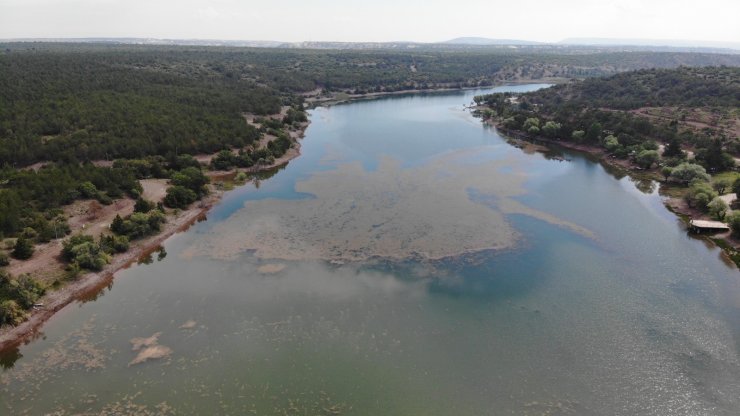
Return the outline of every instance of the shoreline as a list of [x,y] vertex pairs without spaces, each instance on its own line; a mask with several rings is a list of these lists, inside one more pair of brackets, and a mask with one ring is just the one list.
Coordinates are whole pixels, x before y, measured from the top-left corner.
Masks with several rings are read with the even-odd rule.
[[[660,175],[654,171],[648,170],[640,170],[628,160],[610,158],[604,149],[595,146],[579,144],[565,141],[561,141],[538,137],[534,138],[525,137],[522,133],[507,129],[497,122],[490,120],[482,120],[483,123],[495,128],[510,140],[523,141],[537,145],[541,143],[549,149],[555,146],[583,153],[593,158],[604,165],[620,170],[633,178],[640,180],[648,179],[660,183],[659,194],[663,199],[662,204],[682,222],[687,228],[691,219],[709,219],[704,213],[692,208],[688,207],[684,200],[663,192],[664,188],[664,182],[660,180]],[[721,249],[723,256],[738,269],[740,269],[740,252],[737,247],[740,242],[732,236],[731,231],[712,234],[692,234],[693,237],[709,242]]]
[[[174,216],[170,216],[159,233],[134,242],[128,251],[114,256],[111,262],[102,271],[85,273],[57,289],[51,289],[37,302],[44,307],[28,310],[28,319],[15,326],[5,326],[0,328],[0,354],[28,343],[43,335],[41,329],[46,322],[67,306],[77,301],[84,301],[96,295],[113,281],[115,274],[132,266],[143,257],[155,251],[172,236],[188,230],[193,224],[206,217],[207,213],[221,200],[226,191],[212,188],[210,194],[202,200],[194,202],[190,208],[181,211]],[[204,173],[214,180],[243,172],[255,174],[280,168],[301,155],[301,142],[310,123],[310,119],[295,136],[291,136],[294,141],[293,146],[282,156],[269,165],[264,165],[226,171],[209,171]],[[252,181],[248,180],[244,185]]]
[[[81,275],[75,280],[47,293],[38,302],[43,304],[43,308],[28,310],[28,319],[16,326],[5,326],[0,328],[0,354],[34,340],[43,334],[41,330],[44,324],[63,308],[77,301],[82,301],[98,293],[112,282],[116,273],[131,266],[142,257],[156,250],[169,238],[190,228],[195,222],[204,217],[223,197],[225,190],[212,189],[210,194],[203,200],[194,202],[192,207],[182,211],[174,217],[169,217],[162,232],[133,243],[129,251],[113,257],[112,261],[100,272],[92,272]],[[338,99],[334,96],[324,100],[307,101],[309,108],[326,107],[347,102],[376,99],[396,95],[460,91],[491,88],[507,85],[515,85],[537,83],[554,83],[554,80],[538,80],[519,80],[496,85],[454,88],[421,89],[360,94],[349,95],[345,98]],[[256,174],[280,168],[301,155],[301,142],[310,123],[310,118],[295,135],[290,135],[295,144],[282,156],[269,165],[255,166],[248,168],[238,168],[226,171],[207,171],[206,175],[216,180],[230,177],[241,172]]]
[[[354,94],[342,92],[336,93],[331,93],[334,95],[322,99],[311,95],[304,96],[309,109],[324,106],[329,107],[333,105],[358,101],[370,100],[394,96],[435,93],[462,91],[497,88],[496,87],[544,83],[549,84],[555,84],[568,82],[568,79],[562,78],[553,78],[550,79],[515,80],[503,83],[484,86],[456,87],[429,88],[423,89],[415,89],[392,91],[370,92],[362,94]],[[344,97],[338,97],[339,94],[344,94]]]

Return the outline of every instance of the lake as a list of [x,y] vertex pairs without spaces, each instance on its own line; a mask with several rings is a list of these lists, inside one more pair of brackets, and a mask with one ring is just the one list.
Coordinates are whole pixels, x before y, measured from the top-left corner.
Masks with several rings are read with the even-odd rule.
[[[681,222],[663,206],[657,184],[637,181],[570,151],[531,152],[512,146],[463,107],[483,90],[392,97],[314,109],[299,157],[270,177],[229,191],[204,221],[168,240],[160,257],[118,273],[112,285],[90,301],[67,306],[43,327],[43,336],[3,358],[0,391],[1,414],[37,414],[402,415],[736,415],[740,410],[740,295],[738,273],[717,248],[689,236]],[[502,86],[496,91],[527,91],[545,85]]]

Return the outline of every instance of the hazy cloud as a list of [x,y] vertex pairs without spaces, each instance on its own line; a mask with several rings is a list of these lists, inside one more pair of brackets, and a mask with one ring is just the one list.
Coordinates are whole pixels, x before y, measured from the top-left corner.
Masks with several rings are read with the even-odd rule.
[[0,38],[41,37],[129,37],[236,39],[294,41],[392,41],[396,40],[439,41],[460,36],[477,36],[546,41],[555,41],[568,37],[602,37],[717,40],[740,42],[740,3],[736,0],[705,0],[701,2],[682,0],[614,0],[608,1],[564,0],[558,1],[520,0],[516,2],[493,0],[472,0],[457,2],[431,0],[419,1],[376,0],[372,2],[349,0],[279,0],[265,1],[245,0],[0,0]]

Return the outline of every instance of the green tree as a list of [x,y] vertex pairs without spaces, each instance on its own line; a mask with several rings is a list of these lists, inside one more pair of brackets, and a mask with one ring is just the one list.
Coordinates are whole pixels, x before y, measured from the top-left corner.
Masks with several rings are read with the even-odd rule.
[[546,137],[551,138],[556,138],[559,133],[561,129],[561,124],[553,121],[547,121],[543,127],[542,128],[542,132]]
[[732,211],[726,215],[725,220],[730,227],[732,231],[733,236],[740,239],[740,211]]
[[194,191],[182,186],[172,186],[167,189],[165,198],[164,199],[164,203],[167,207],[174,208],[185,208],[197,200],[198,196]]
[[716,197],[710,201],[707,205],[708,213],[715,219],[720,221],[724,220],[726,214],[728,209],[727,203],[723,199]]
[[615,136],[611,135],[610,135],[604,139],[604,146],[609,152],[613,152],[617,150],[620,146],[619,140]]
[[706,172],[703,166],[690,163],[681,163],[673,169],[670,178],[674,181],[686,185],[695,180],[698,180],[708,182],[711,178]]
[[4,300],[0,302],[0,326],[7,325],[14,326],[19,324],[26,319],[26,313],[15,300]]
[[138,198],[135,203],[134,210],[134,212],[140,212],[144,213],[148,212],[154,208],[155,204],[142,198]]
[[739,177],[733,182],[732,187],[732,192],[735,193],[739,200],[740,198],[740,177]]
[[663,176],[665,181],[669,181],[668,180],[671,175],[673,171],[673,168],[669,166],[665,166],[661,168],[661,173]]
[[532,117],[534,118],[527,118],[524,122],[522,126],[522,130],[528,131],[533,127],[537,127],[539,131],[540,123],[540,122],[538,118]]
[[654,150],[643,150],[635,156],[635,161],[641,168],[648,169],[652,167],[652,165],[658,161],[660,157],[658,151]]
[[715,189],[720,195],[724,194],[726,190],[730,189],[733,184],[733,182],[728,178],[718,178],[713,181],[712,184],[713,189]]
[[32,243],[24,237],[20,236],[15,242],[14,249],[11,254],[15,259],[25,260],[31,258],[34,252],[34,248]]
[[686,202],[692,207],[696,208],[702,211],[707,211],[709,203],[718,196],[717,194],[708,183],[700,180],[693,180],[685,197]]
[[574,142],[579,143],[583,142],[585,138],[586,134],[585,131],[581,130],[574,130],[572,133],[571,137]]

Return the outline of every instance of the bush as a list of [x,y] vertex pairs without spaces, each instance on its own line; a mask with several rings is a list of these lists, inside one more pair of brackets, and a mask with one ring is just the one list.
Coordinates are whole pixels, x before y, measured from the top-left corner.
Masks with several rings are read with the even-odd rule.
[[22,309],[27,309],[33,306],[40,297],[44,295],[45,290],[42,285],[26,274],[22,275],[17,278],[13,278],[9,273],[0,270],[0,300],[14,300]]
[[635,156],[635,161],[638,165],[644,169],[649,169],[652,165],[658,161],[660,157],[658,151],[654,150],[643,150]]
[[5,325],[9,325],[14,326],[19,324],[25,320],[27,315],[25,311],[20,307],[16,301],[12,300],[6,300],[1,302],[0,303],[0,326]]
[[670,178],[674,181],[686,185],[696,180],[708,182],[711,178],[706,172],[703,166],[691,163],[681,163],[673,169]]
[[31,258],[34,252],[34,248],[32,243],[24,237],[22,236],[17,239],[12,253],[11,254],[15,259],[25,260]]
[[4,252],[0,252],[0,267],[9,265],[10,261],[9,260],[9,256]]
[[714,200],[718,195],[707,182],[704,182],[696,179],[691,185],[688,192],[685,197],[686,200],[689,205],[702,211],[707,211],[710,201]]
[[101,236],[99,244],[102,250],[108,254],[121,253],[128,251],[129,247],[129,240],[127,236],[123,235],[109,235],[107,236]]
[[185,208],[198,199],[198,195],[194,191],[182,186],[173,186],[168,189],[163,203],[168,207],[173,208]]
[[725,218],[728,208],[727,203],[719,197],[716,197],[707,204],[707,208],[710,215],[715,219],[721,221]]
[[82,268],[95,271],[100,271],[104,266],[110,262],[110,257],[101,246],[101,245],[95,242],[93,236],[81,235],[76,235],[69,238],[63,245],[62,255],[68,262],[76,264]]
[[740,211],[734,211],[725,216],[725,220],[731,228],[733,236],[740,239]]
[[146,213],[154,209],[155,205],[155,204],[142,198],[138,198],[136,201],[134,208],[134,212],[137,212]]
[[143,237],[159,231],[161,224],[165,222],[165,216],[160,210],[153,210],[148,213],[134,213],[119,222],[115,220],[116,227],[111,226],[111,230],[117,234],[126,236],[131,240]]

